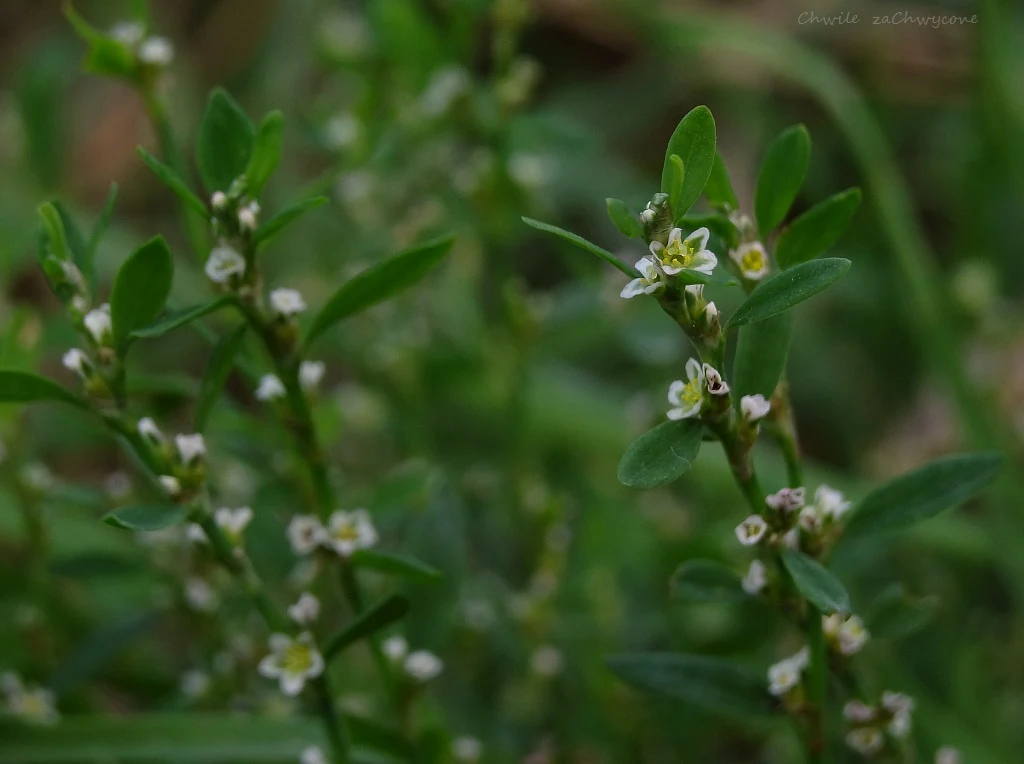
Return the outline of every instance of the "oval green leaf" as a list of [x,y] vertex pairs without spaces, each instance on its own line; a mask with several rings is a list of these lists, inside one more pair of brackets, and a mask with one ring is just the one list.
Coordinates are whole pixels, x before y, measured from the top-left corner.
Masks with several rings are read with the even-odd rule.
[[676,196],[676,200],[672,207],[674,219],[679,220],[700,197],[712,171],[716,155],[716,134],[714,118],[706,106],[698,106],[684,116],[670,138],[666,151],[661,183],[661,191],[672,194],[674,176],[677,171],[671,159],[672,155],[678,156],[685,169],[685,176]]
[[710,205],[716,209],[726,211],[735,210],[740,206],[734,190],[723,158],[720,153],[716,151],[715,160],[709,177],[704,189],[704,195]]
[[856,187],[835,195],[813,207],[795,220],[781,232],[775,246],[775,258],[780,268],[787,268],[816,258],[836,243],[847,228],[861,201],[861,191]]
[[684,561],[673,575],[671,581],[672,594],[677,599],[688,601],[716,602],[744,600],[749,596],[742,590],[740,578],[732,568],[720,562],[703,559]]
[[253,150],[255,129],[251,121],[235,100],[224,89],[216,88],[211,93],[199,129],[196,159],[203,182],[211,193],[217,190],[227,191],[234,180],[246,172]]
[[850,613],[850,602],[848,594],[839,580],[829,571],[814,559],[800,552],[784,548],[781,553],[783,564],[802,595],[818,610],[825,614],[837,613]]
[[637,217],[632,214],[625,202],[614,198],[606,198],[606,204],[609,217],[614,224],[623,235],[629,238],[639,238],[643,233],[641,225]]
[[283,114],[279,111],[274,111],[267,114],[261,122],[256,134],[252,154],[245,174],[248,181],[249,194],[254,197],[258,196],[277,167],[281,159],[284,122]]
[[186,511],[183,506],[176,504],[159,504],[157,505],[142,505],[121,507],[112,511],[103,517],[103,522],[115,527],[135,531],[155,531],[164,529],[183,522],[186,516]]
[[330,639],[324,647],[324,657],[329,660],[345,648],[380,631],[404,617],[410,608],[410,602],[404,595],[394,594],[371,606],[340,632]]
[[170,188],[186,208],[190,209],[205,218],[209,215],[207,208],[203,201],[190,189],[184,179],[173,169],[161,161],[142,147],[138,147],[137,152],[144,162],[163,184]]
[[713,712],[741,718],[770,715],[776,710],[768,691],[764,675],[725,659],[701,655],[660,653],[614,655],[607,660],[612,671],[629,684],[645,691],[682,700]]
[[769,148],[758,174],[755,196],[755,215],[759,231],[763,241],[784,220],[805,179],[810,153],[810,137],[804,125],[795,125],[783,131]]
[[766,319],[779,314],[820,292],[843,276],[850,269],[851,261],[841,258],[826,258],[800,264],[776,274],[756,288],[731,316],[726,325],[726,329]]
[[148,326],[133,331],[131,337],[136,338],[150,338],[159,337],[175,329],[188,324],[221,308],[232,303],[234,299],[230,296],[224,296],[218,299],[202,304],[171,311],[164,315],[158,320]]
[[454,237],[445,237],[401,252],[355,276],[334,294],[316,317],[306,339],[307,345],[326,330],[347,317],[363,311],[407,289],[420,280],[446,256],[454,242]]
[[0,370],[0,403],[60,402],[83,408],[89,408],[89,402],[50,379],[30,373],[16,370]]
[[873,491],[859,503],[846,528],[846,534],[852,536],[897,530],[937,515],[947,509],[957,506],[978,493],[996,477],[1002,465],[1003,456],[993,453],[979,453],[958,455],[939,459],[903,475]]
[[329,200],[324,196],[318,196],[298,202],[289,206],[270,218],[253,233],[253,246],[265,243],[288,225],[307,212],[324,204]]
[[366,568],[420,583],[435,583],[443,577],[441,571],[413,557],[367,549],[362,549],[355,552],[351,557],[352,563],[358,567]]
[[630,278],[638,278],[641,274],[635,268],[623,262],[610,252],[576,234],[546,223],[529,218],[523,216],[522,221],[531,227],[554,235],[573,244],[578,247],[595,255],[613,266]]
[[110,299],[110,307],[114,338],[119,352],[123,352],[129,343],[133,332],[151,324],[162,311],[170,291],[173,278],[173,262],[171,254],[163,238],[158,236],[135,250],[122,265],[115,278]]
[[700,450],[702,427],[698,420],[692,418],[665,421],[643,435],[627,448],[618,466],[618,477],[621,483],[630,487],[641,489],[649,489],[670,483],[689,471]]
[[732,382],[734,398],[738,406],[742,396],[760,394],[769,400],[784,372],[789,348],[792,325],[792,313],[788,311],[745,326],[738,331],[736,350],[733,363]]

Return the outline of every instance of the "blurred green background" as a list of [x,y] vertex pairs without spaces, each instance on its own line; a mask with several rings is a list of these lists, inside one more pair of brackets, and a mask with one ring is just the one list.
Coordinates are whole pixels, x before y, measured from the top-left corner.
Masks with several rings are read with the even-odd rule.
[[[1018,762],[1024,741],[1024,534],[1021,439],[1024,428],[1024,342],[1020,313],[1024,272],[1024,8],[1009,1],[606,3],[589,0],[379,0],[358,5],[316,0],[177,0],[152,3],[153,26],[177,48],[167,89],[172,121],[188,153],[209,87],[223,84],[254,118],[276,107],[287,116],[285,159],[261,201],[271,211],[316,191],[332,200],[288,229],[262,256],[268,282],[297,288],[316,307],[345,279],[394,249],[449,231],[459,236],[448,263],[413,291],[335,329],[315,348],[329,371],[315,412],[346,506],[370,507],[386,548],[411,552],[446,572],[440,585],[408,587],[414,610],[400,628],[412,645],[437,651],[447,666],[421,703],[418,724],[446,761],[448,735],[478,737],[487,762],[797,762],[798,744],[786,725],[723,719],[628,690],[604,666],[606,655],[627,650],[685,650],[740,656],[759,669],[782,656],[790,636],[780,618],[755,605],[676,603],[667,583],[681,560],[702,555],[741,565],[731,528],[746,514],[725,462],[706,448],[688,479],[646,494],[619,486],[615,467],[626,444],[663,417],[667,389],[691,352],[656,304],[620,300],[621,274],[519,222],[525,214],[574,230],[629,259],[642,253],[607,221],[603,199],[613,195],[640,209],[656,190],[666,141],[682,114],[707,103],[742,207],[749,211],[759,158],[781,128],[802,121],[814,139],[810,172],[793,214],[850,185],[863,186],[866,201],[834,254],[854,261],[848,278],[798,311],[788,373],[800,437],[814,483],[827,480],[857,499],[870,485],[944,453],[973,448],[1004,450],[1012,457],[989,500],[937,519],[886,545],[847,548],[834,562],[871,628],[871,604],[896,582],[932,616],[919,631],[873,640],[861,658],[869,683],[915,695],[921,762],[940,744],[956,744],[969,762]],[[189,606],[174,540],[140,539],[97,522],[110,507],[133,500],[135,468],[97,423],[72,411],[0,409],[0,667],[55,689],[64,722],[40,736],[0,725],[0,762],[289,761],[319,732],[254,672],[266,635],[232,585],[205,569],[222,605],[215,616]],[[208,287],[169,193],[140,162],[134,148],[156,141],[132,89],[79,71],[83,51],[55,1],[0,4],[0,366],[34,369],[72,385],[59,357],[75,340],[35,258],[38,203],[59,196],[84,227],[96,220],[112,180],[121,187],[112,227],[97,255],[102,295],[125,255],[156,232],[165,235],[176,256],[175,304],[202,300]],[[283,602],[302,586],[283,528],[303,502],[284,434],[239,374],[208,429],[211,470],[221,503],[256,510],[246,539],[255,563]],[[131,359],[137,410],[184,426],[211,348],[200,333],[187,329],[138,346]],[[344,705],[360,717],[385,719],[368,654],[353,650],[338,669]],[[79,13],[104,29],[130,14],[128,3],[76,2]],[[897,13],[976,17],[975,24],[892,23]],[[784,482],[781,459],[768,447],[757,458],[772,491]],[[38,539],[25,529],[26,507],[46,518]],[[211,681],[198,696],[182,684],[196,670]],[[861,20],[831,25],[808,20],[856,12]],[[230,325],[214,316],[205,325],[219,335]]]

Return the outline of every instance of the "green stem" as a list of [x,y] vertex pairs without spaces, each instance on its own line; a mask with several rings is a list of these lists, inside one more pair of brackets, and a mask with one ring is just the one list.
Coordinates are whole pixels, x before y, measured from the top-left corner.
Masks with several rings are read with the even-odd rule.
[[336,764],[348,764],[353,760],[351,756],[351,745],[347,730],[342,716],[339,712],[333,699],[334,695],[330,685],[330,681],[325,673],[314,680],[313,684],[317,697],[319,714],[323,720],[332,754],[332,761]]
[[807,632],[810,657],[807,686],[809,706],[808,719],[810,727],[808,745],[809,760],[814,764],[824,764],[827,760],[826,701],[826,690],[827,652],[822,627],[822,614],[808,602],[807,609]]

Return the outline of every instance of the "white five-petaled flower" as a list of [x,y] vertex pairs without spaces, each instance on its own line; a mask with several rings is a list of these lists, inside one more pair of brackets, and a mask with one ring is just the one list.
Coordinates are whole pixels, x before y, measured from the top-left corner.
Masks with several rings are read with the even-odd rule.
[[280,379],[275,374],[266,374],[261,377],[254,396],[261,401],[269,401],[282,398],[286,395],[286,390]]
[[378,537],[377,533],[368,513],[365,509],[357,509],[348,513],[340,510],[333,513],[328,520],[326,544],[341,556],[349,556],[358,549],[371,547],[376,544]]
[[288,526],[287,533],[292,549],[296,554],[303,555],[310,554],[322,543],[326,540],[326,532],[319,519],[311,515],[297,515],[292,518]]
[[477,738],[468,736],[460,736],[453,741],[452,746],[452,755],[457,762],[468,764],[474,764],[479,761],[482,754],[482,744]]
[[166,438],[155,422],[151,417],[145,417],[137,421],[137,430],[142,437],[152,444],[157,445],[162,445],[166,443]]
[[824,634],[835,643],[838,650],[841,654],[848,656],[859,652],[867,642],[870,636],[860,616],[853,615],[846,617],[837,613],[823,616],[822,627]]
[[442,672],[444,664],[440,658],[428,650],[418,650],[411,653],[406,657],[403,665],[406,673],[418,681],[425,682],[434,678]]
[[303,361],[300,365],[298,373],[299,381],[302,388],[308,391],[312,391],[318,387],[325,373],[325,364],[321,361]]
[[320,603],[319,599],[309,592],[305,592],[300,595],[298,600],[288,608],[289,616],[297,623],[301,625],[312,624],[318,617],[320,610]]
[[214,516],[215,522],[224,532],[232,543],[239,544],[245,529],[253,518],[253,513],[250,507],[231,508],[223,507],[216,510]]
[[311,635],[306,631],[295,637],[278,633],[272,634],[269,639],[270,654],[261,661],[258,668],[260,674],[266,677],[279,679],[281,691],[287,696],[296,696],[301,692],[307,680],[319,676],[324,670],[324,659],[315,644]]
[[840,520],[853,504],[847,500],[840,491],[834,489],[827,485],[823,484],[817,488],[815,495],[815,504],[824,516],[836,521]]
[[809,663],[809,650],[805,647],[795,654],[771,666],[768,671],[769,691],[773,696],[783,696],[798,685],[801,680],[802,673]]
[[228,283],[235,276],[240,276],[244,274],[246,269],[246,262],[242,255],[234,249],[225,245],[221,245],[212,250],[205,266],[205,272],[208,278],[215,283],[223,285]]
[[269,295],[269,301],[274,312],[280,316],[285,317],[290,317],[306,310],[307,306],[301,294],[298,290],[287,288],[279,288],[272,291]]
[[88,312],[83,318],[83,324],[96,343],[101,346],[109,344],[112,338],[112,323],[109,303],[104,303],[99,307]]
[[766,497],[765,501],[768,507],[779,512],[786,513],[792,512],[802,508],[805,503],[805,491],[803,487],[793,488],[786,487],[773,494]]
[[674,275],[684,270],[691,270],[710,275],[717,264],[717,257],[706,248],[710,233],[705,226],[694,231],[684,239],[680,228],[675,228],[670,232],[667,245],[655,240],[650,245],[650,250],[666,274]]
[[222,211],[226,206],[228,201],[227,196],[223,191],[216,191],[211,195],[210,204],[212,209],[216,212]]
[[770,410],[770,402],[761,394],[742,396],[740,403],[741,412],[745,420],[750,423],[755,423],[767,416]]
[[739,524],[735,530],[736,535],[741,544],[745,546],[752,546],[757,544],[764,537],[768,530],[768,525],[762,516],[758,515],[751,515]]
[[160,475],[158,480],[162,487],[171,498],[177,497],[181,491],[180,481],[175,477],[167,475]]
[[668,419],[677,420],[694,417],[698,415],[703,404],[705,383],[704,371],[700,362],[692,358],[686,364],[687,383],[680,380],[673,381],[669,387],[668,401],[674,407],[667,412]]
[[620,292],[620,297],[628,299],[643,294],[652,294],[664,288],[663,274],[656,262],[650,258],[645,257],[635,262],[635,268],[641,275],[627,283]]
[[704,363],[702,368],[707,390],[711,395],[720,396],[727,395],[730,390],[728,383],[726,383],[719,371],[707,363]]
[[852,722],[860,724],[866,724],[872,722],[876,717],[876,708],[858,700],[851,700],[844,705],[843,712],[844,718]]
[[246,204],[238,210],[238,224],[241,231],[250,233],[256,229],[258,222],[258,217],[260,210],[260,205],[255,199]]
[[862,727],[851,730],[845,737],[846,744],[853,750],[865,756],[871,756],[881,750],[885,742],[884,736],[878,728],[874,727]]
[[202,434],[197,433],[193,434],[179,434],[175,436],[175,444],[181,462],[186,465],[192,464],[200,460],[205,456],[206,450],[204,438]]
[[742,276],[749,280],[760,280],[769,272],[769,261],[763,245],[758,241],[741,244],[737,249],[730,251],[730,257],[737,265]]
[[300,753],[299,764],[329,764],[329,761],[322,749],[316,746],[309,746]]
[[146,39],[139,45],[137,54],[140,61],[154,66],[163,67],[168,65],[172,62],[174,55],[174,49],[172,44],[166,37],[154,36]]
[[382,644],[382,648],[386,656],[391,660],[395,662],[401,661],[408,654],[408,644],[404,637],[398,635],[394,635],[386,639]]
[[756,559],[751,562],[747,572],[741,581],[741,587],[748,595],[755,595],[761,592],[767,584],[767,567],[759,560]]
[[65,353],[62,358],[62,362],[63,366],[77,375],[84,380],[90,373],[92,366],[88,356],[85,352],[77,348],[72,348]]

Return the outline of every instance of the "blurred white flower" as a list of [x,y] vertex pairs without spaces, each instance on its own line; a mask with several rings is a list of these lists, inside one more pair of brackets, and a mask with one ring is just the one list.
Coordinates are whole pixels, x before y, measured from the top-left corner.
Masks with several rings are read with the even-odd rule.
[[453,741],[452,748],[452,754],[454,759],[458,762],[466,764],[474,764],[479,761],[482,754],[482,743],[476,738],[468,736],[460,736]]
[[436,117],[446,112],[461,95],[468,91],[470,84],[469,74],[462,67],[450,66],[437,71],[433,76],[419,99],[420,110],[426,117]]
[[740,405],[741,413],[746,421],[752,423],[756,422],[767,416],[770,410],[770,402],[761,394],[746,395],[741,398]]
[[735,532],[737,538],[743,546],[752,546],[757,544],[764,537],[768,530],[767,522],[759,515],[751,515],[735,527]]
[[183,695],[191,699],[196,699],[207,693],[211,683],[209,676],[205,672],[198,670],[191,670],[184,673],[181,679],[180,688]]
[[530,663],[532,671],[539,676],[548,678],[555,676],[563,671],[564,663],[564,658],[562,652],[556,647],[549,645],[542,645],[535,649],[532,654]]
[[216,510],[214,514],[215,521],[231,542],[236,545],[241,543],[243,532],[253,518],[252,508],[246,506],[234,509],[223,507]]
[[737,249],[730,251],[730,257],[737,265],[742,276],[749,280],[761,280],[769,271],[769,261],[763,245],[757,241],[741,244]]
[[107,34],[112,38],[132,48],[136,46],[141,42],[145,35],[145,28],[142,23],[135,21],[122,21],[113,25]]
[[877,712],[875,708],[858,700],[851,700],[844,705],[843,712],[844,718],[852,722],[860,724],[865,724],[874,720]]
[[297,515],[292,518],[287,529],[287,534],[292,548],[295,553],[301,555],[306,555],[311,553],[322,543],[326,541],[326,532],[319,519],[311,515]]
[[357,509],[351,512],[337,511],[330,516],[327,527],[327,536],[326,543],[341,556],[349,556],[358,549],[371,547],[376,544],[378,536],[368,513],[365,509]]
[[297,623],[301,625],[312,624],[318,617],[320,610],[320,603],[319,599],[309,592],[303,592],[295,603],[288,608],[289,616]]
[[219,599],[213,589],[204,579],[196,577],[186,579],[184,593],[186,602],[192,609],[202,612],[210,612],[216,609]]
[[425,650],[418,650],[408,655],[404,662],[405,671],[416,680],[423,682],[433,679],[441,673],[444,665],[441,659],[429,651]]
[[666,274],[675,275],[684,270],[691,270],[710,275],[717,264],[717,257],[706,248],[710,233],[705,226],[694,231],[684,239],[680,228],[675,228],[670,231],[667,245],[657,240],[650,243],[650,250]]
[[635,268],[641,275],[627,283],[619,293],[622,298],[629,299],[642,294],[652,294],[664,288],[665,284],[662,280],[662,273],[654,260],[645,257],[635,262]]
[[162,475],[158,477],[158,481],[162,487],[172,499],[177,497],[181,491],[180,481],[175,477],[167,475]]
[[836,646],[839,652],[844,655],[851,655],[860,651],[868,641],[870,635],[864,626],[862,619],[854,614],[846,618],[841,614],[835,613],[822,617],[822,626],[823,632]]
[[168,441],[153,419],[148,416],[138,420],[137,427],[139,434],[151,444],[157,446],[165,444]]
[[756,559],[751,562],[747,572],[741,582],[742,589],[748,594],[755,595],[761,592],[767,584],[767,570],[764,564],[759,560]]
[[300,753],[299,764],[329,764],[329,760],[322,750],[316,746],[309,746]]
[[881,750],[885,741],[882,732],[878,729],[874,727],[865,727],[852,730],[848,732],[845,738],[846,743],[852,750],[865,756],[871,756]]
[[671,383],[668,393],[668,401],[673,407],[666,413],[669,419],[678,420],[697,416],[700,412],[703,402],[705,383],[704,373],[700,362],[692,358],[686,362],[687,383],[677,379]]
[[962,758],[958,749],[950,746],[944,746],[936,751],[935,764],[962,764]]
[[815,503],[824,516],[836,521],[840,520],[852,506],[852,503],[846,500],[841,492],[832,488],[828,485],[822,484],[817,489],[815,493]]
[[215,191],[211,196],[210,204],[212,209],[216,212],[224,211],[228,201],[227,196],[223,191]]
[[805,503],[805,491],[803,487],[793,488],[787,488],[782,489],[777,492],[766,497],[765,501],[768,507],[779,512],[786,513],[795,511],[803,507]]
[[194,464],[205,456],[206,452],[205,440],[202,434],[196,433],[194,434],[179,434],[175,436],[175,444],[181,462],[186,465]]
[[777,697],[784,695],[792,689],[799,685],[803,671],[807,667],[809,660],[809,654],[807,648],[803,648],[801,651],[771,666],[768,671],[769,687],[769,693]]
[[915,704],[912,698],[906,694],[889,691],[885,691],[882,696],[881,705],[893,716],[888,726],[889,732],[896,737],[901,738],[909,734],[912,724],[912,714]]
[[73,372],[82,379],[85,380],[91,372],[92,366],[91,362],[85,352],[77,348],[74,348],[67,351],[62,358],[62,363],[64,367]]
[[270,292],[269,299],[271,307],[276,314],[283,317],[290,317],[306,310],[307,306],[300,292],[297,290],[289,288],[279,288]]
[[20,684],[7,694],[5,706],[7,713],[20,721],[31,724],[48,725],[56,723],[60,718],[57,711],[55,695],[51,690],[39,687],[21,686]]
[[83,318],[83,324],[96,343],[101,346],[109,346],[112,341],[112,321],[110,311],[110,307],[108,303],[104,303],[99,307],[88,312]]
[[174,49],[172,44],[166,37],[154,36],[146,39],[139,45],[137,54],[140,61],[147,64],[160,67],[164,67],[168,65],[172,62],[174,55]]
[[247,233],[253,232],[256,228],[258,224],[258,217],[260,210],[260,205],[256,200],[252,200],[238,209],[238,225],[240,230]]
[[295,637],[278,633],[272,634],[269,639],[270,654],[261,661],[258,668],[260,674],[265,677],[279,679],[281,691],[288,696],[294,696],[300,693],[307,680],[319,676],[324,670],[324,659],[316,647],[312,637],[307,631]]
[[362,129],[358,119],[353,115],[345,113],[334,116],[326,123],[323,129],[323,140],[328,147],[335,150],[343,150],[354,146],[359,140]]
[[283,398],[286,394],[286,390],[280,379],[275,374],[266,374],[261,377],[254,395],[259,401],[269,401]]
[[315,390],[319,385],[325,373],[325,364],[321,361],[303,361],[300,365],[298,374],[300,384],[305,390],[310,391]]
[[397,662],[405,658],[408,652],[408,645],[406,640],[400,635],[394,635],[385,640],[382,644],[382,648],[386,656],[391,660]]
[[225,245],[221,245],[212,250],[205,266],[205,272],[208,278],[215,283],[223,285],[228,283],[233,276],[240,276],[244,274],[246,269],[245,259],[234,249]]

